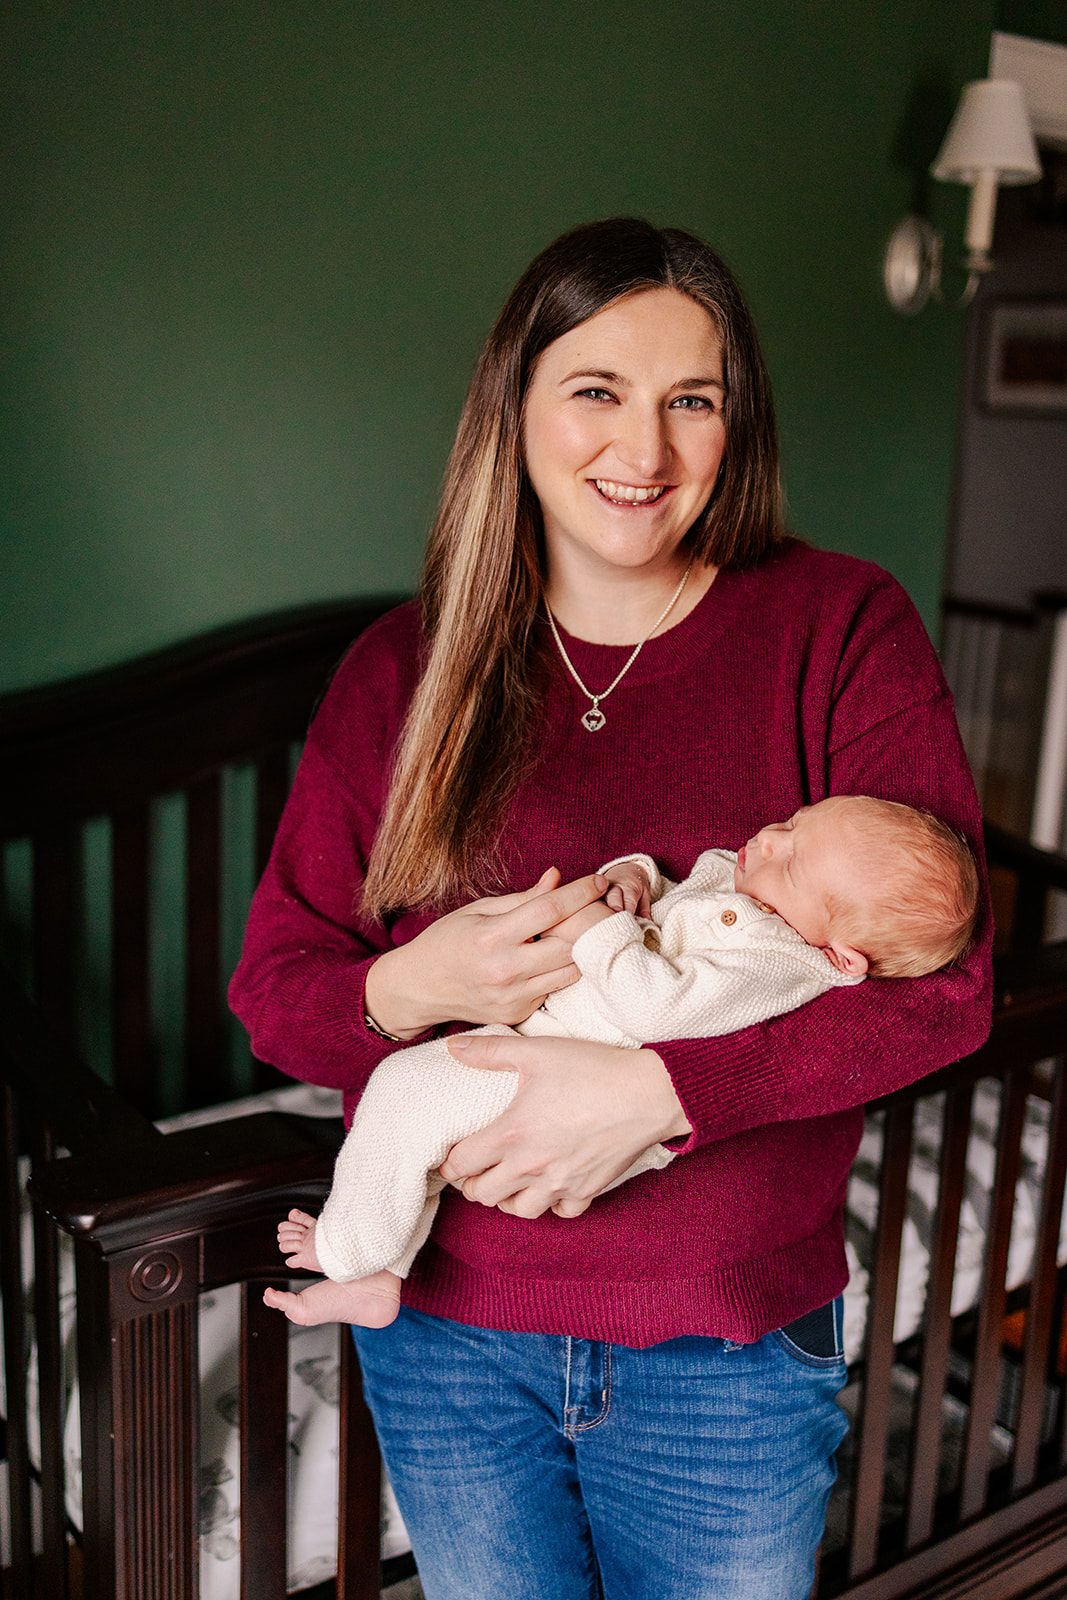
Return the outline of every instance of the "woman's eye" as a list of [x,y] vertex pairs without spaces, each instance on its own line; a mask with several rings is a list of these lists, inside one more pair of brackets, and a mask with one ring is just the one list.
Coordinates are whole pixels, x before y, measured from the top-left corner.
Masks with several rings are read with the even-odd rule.
[[671,402],[671,408],[696,412],[705,411],[713,414],[716,408],[714,402],[707,397],[698,395],[682,395]]
[[576,392],[575,397],[586,398],[598,401],[611,401],[614,397],[611,392],[605,389],[595,388],[587,388]]

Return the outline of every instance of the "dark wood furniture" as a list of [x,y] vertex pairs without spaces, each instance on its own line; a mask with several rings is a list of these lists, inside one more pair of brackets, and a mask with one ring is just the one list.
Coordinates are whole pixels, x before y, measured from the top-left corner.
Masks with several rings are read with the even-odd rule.
[[[184,1034],[184,1105],[211,1104],[234,1092],[227,1071],[220,944],[223,891],[225,774],[241,769],[254,786],[253,819],[244,845],[261,869],[288,789],[294,745],[302,739],[315,702],[348,643],[390,603],[332,603],[238,625],[124,667],[0,700],[0,835],[14,880],[20,849],[31,851],[29,908],[9,894],[8,920],[24,922],[8,942],[26,987],[0,972],[0,1065],[3,1073],[4,1209],[0,1279],[3,1300],[12,1563],[5,1593],[20,1600],[59,1600],[75,1587],[93,1600],[174,1600],[197,1595],[197,1297],[202,1289],[242,1282],[241,1393],[242,1469],[242,1593],[260,1600],[285,1594],[286,1323],[261,1307],[261,1286],[279,1275],[273,1224],[290,1204],[317,1206],[327,1190],[341,1127],[268,1114],[163,1137],[149,1120],[165,1099],[154,1065],[160,1025]],[[379,1463],[350,1340],[343,1340],[339,1597],[367,1600],[379,1590]],[[184,1005],[178,1018],[153,1019],[150,965],[154,810],[163,796],[178,796],[184,827]],[[84,870],[87,830],[104,820],[109,869],[110,1058],[93,1074],[76,1050],[87,981]],[[74,1543],[64,1513],[57,1226],[74,1237],[83,1461],[83,1529]],[[22,1294],[18,1157],[33,1167],[33,1303]],[[25,1406],[27,1351],[35,1328],[40,1378],[41,1468],[32,1466]],[[39,1480],[44,1552],[32,1559],[32,1479]]]
[[[12,1563],[4,1593],[19,1600],[193,1600],[197,1593],[197,1296],[203,1288],[241,1283],[242,1594],[276,1600],[285,1594],[286,1322],[261,1310],[260,1289],[277,1275],[274,1221],[292,1203],[315,1209],[327,1187],[339,1130],[312,1120],[267,1114],[164,1135],[148,1120],[161,1106],[151,979],[153,817],[159,796],[180,794],[185,836],[184,1102],[212,1103],[253,1080],[227,1077],[219,925],[225,892],[226,769],[255,774],[247,847],[262,864],[287,789],[293,749],[334,660],[382,606],[339,603],[240,626],[114,671],[0,701],[0,842],[7,841],[14,937],[8,942],[17,973],[0,978],[5,1207],[0,1240]],[[1052,887],[1067,891],[1067,864],[990,828],[989,847],[1000,873],[1004,947],[993,1036],[975,1057],[886,1101],[877,1244],[865,1348],[853,1378],[859,1400],[843,1541],[822,1560],[817,1594],[861,1600],[1033,1600],[1067,1591],[1067,1446],[1063,1369],[1064,1282],[1055,1262],[1067,1167],[1063,1046],[1067,1032],[1067,962],[1061,949],[1041,945],[1045,901]],[[923,1331],[903,1347],[893,1345],[893,1323],[915,1101],[934,1091],[945,1094],[937,1223]],[[363,1600],[378,1593],[378,1460],[350,1344],[344,1339],[338,1597]],[[983,1290],[968,1317],[951,1316],[951,1291],[974,1082],[992,1075],[1004,1086]],[[92,1072],[79,1053],[88,988],[101,980],[84,958],[83,848],[105,817],[110,861],[111,1060]],[[58,1258],[61,1233],[74,1239],[85,1490],[83,1528],[75,1535],[64,1514]],[[1036,1267],[1026,1288],[1007,1295],[1005,1275],[1025,1100],[1036,1091],[1052,1101]],[[903,1494],[887,1494],[886,1456],[903,1374],[908,1380]],[[30,1447],[25,1376],[32,1327],[39,1354],[40,1465]],[[20,1236],[18,1198],[28,1175],[35,1204],[30,1247]],[[38,1491],[44,1548],[34,1557],[31,1502]],[[33,1295],[23,1293],[25,1255],[33,1257]],[[964,1423],[953,1439],[947,1408]]]

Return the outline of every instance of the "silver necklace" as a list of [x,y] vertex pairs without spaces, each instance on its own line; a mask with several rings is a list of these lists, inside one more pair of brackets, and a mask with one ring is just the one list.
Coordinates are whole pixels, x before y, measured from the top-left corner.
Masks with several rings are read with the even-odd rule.
[[691,558],[676,589],[665,607],[646,634],[635,647],[621,669],[608,687],[595,695],[582,680],[565,650],[551,609],[546,598],[544,603],[551,630],[562,659],[570,675],[591,704],[581,717],[581,722],[588,732],[599,731],[606,724],[606,717],[600,706],[600,702],[607,698],[619,684],[636,660],[644,645],[670,613],[679,599],[686,584],[695,558]]

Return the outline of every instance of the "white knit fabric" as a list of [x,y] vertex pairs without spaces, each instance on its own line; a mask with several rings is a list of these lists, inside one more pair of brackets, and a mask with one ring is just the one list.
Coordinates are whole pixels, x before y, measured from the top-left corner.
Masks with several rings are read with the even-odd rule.
[[[572,947],[581,980],[549,997],[544,1006],[515,1030],[500,1026],[475,1029],[474,1033],[572,1036],[634,1049],[654,1041],[728,1034],[794,1008],[832,987],[862,981],[845,975],[774,913],[732,888],[736,854],[713,849],[700,855],[690,876],[678,886],[663,878],[649,857],[633,856],[648,872],[654,903],[649,921],[620,911],[583,934]],[[499,1117],[518,1090],[518,1074],[474,1069],[451,1057],[443,1040],[433,1040],[387,1056],[372,1073],[337,1161],[332,1188],[316,1227],[315,1245],[322,1270],[336,1282],[350,1281],[387,1267],[404,1277],[429,1233],[443,1183],[436,1170],[452,1145]],[[642,1153],[610,1187],[671,1161],[674,1153],[659,1144]]]

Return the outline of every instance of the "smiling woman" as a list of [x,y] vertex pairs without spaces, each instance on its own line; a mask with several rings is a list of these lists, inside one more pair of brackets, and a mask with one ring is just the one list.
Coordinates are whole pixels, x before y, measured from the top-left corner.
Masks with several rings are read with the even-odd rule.
[[[764,823],[835,794],[869,794],[926,808],[981,846],[977,806],[939,667],[910,603],[887,573],[784,537],[773,404],[757,340],[739,288],[717,255],[692,235],[620,218],[583,227],[551,244],[524,274],[488,337],[458,429],[418,600],[367,630],[343,664],[318,714],[253,912],[231,996],[260,1056],[302,1079],[343,1087],[350,1116],[399,1042],[466,1024],[496,1025],[436,1052],[490,1100],[495,1073],[515,1074],[503,1113],[450,1136],[433,1233],[413,1261],[396,1320],[356,1330],[364,1383],[429,1600],[806,1600],[844,1419],[833,1399],[844,1377],[837,1299],[846,1279],[840,1204],[866,1101],[976,1048],[988,1025],[988,934],[951,970],[901,983],[845,983],[787,1015],[713,1039],[630,1029],[630,1045],[546,1035],[539,1020],[545,998],[575,983],[583,957],[573,929],[609,888],[597,868],[639,851],[679,882],[706,850],[738,848]],[[614,1186],[642,1152],[667,1140],[675,1160]]]

